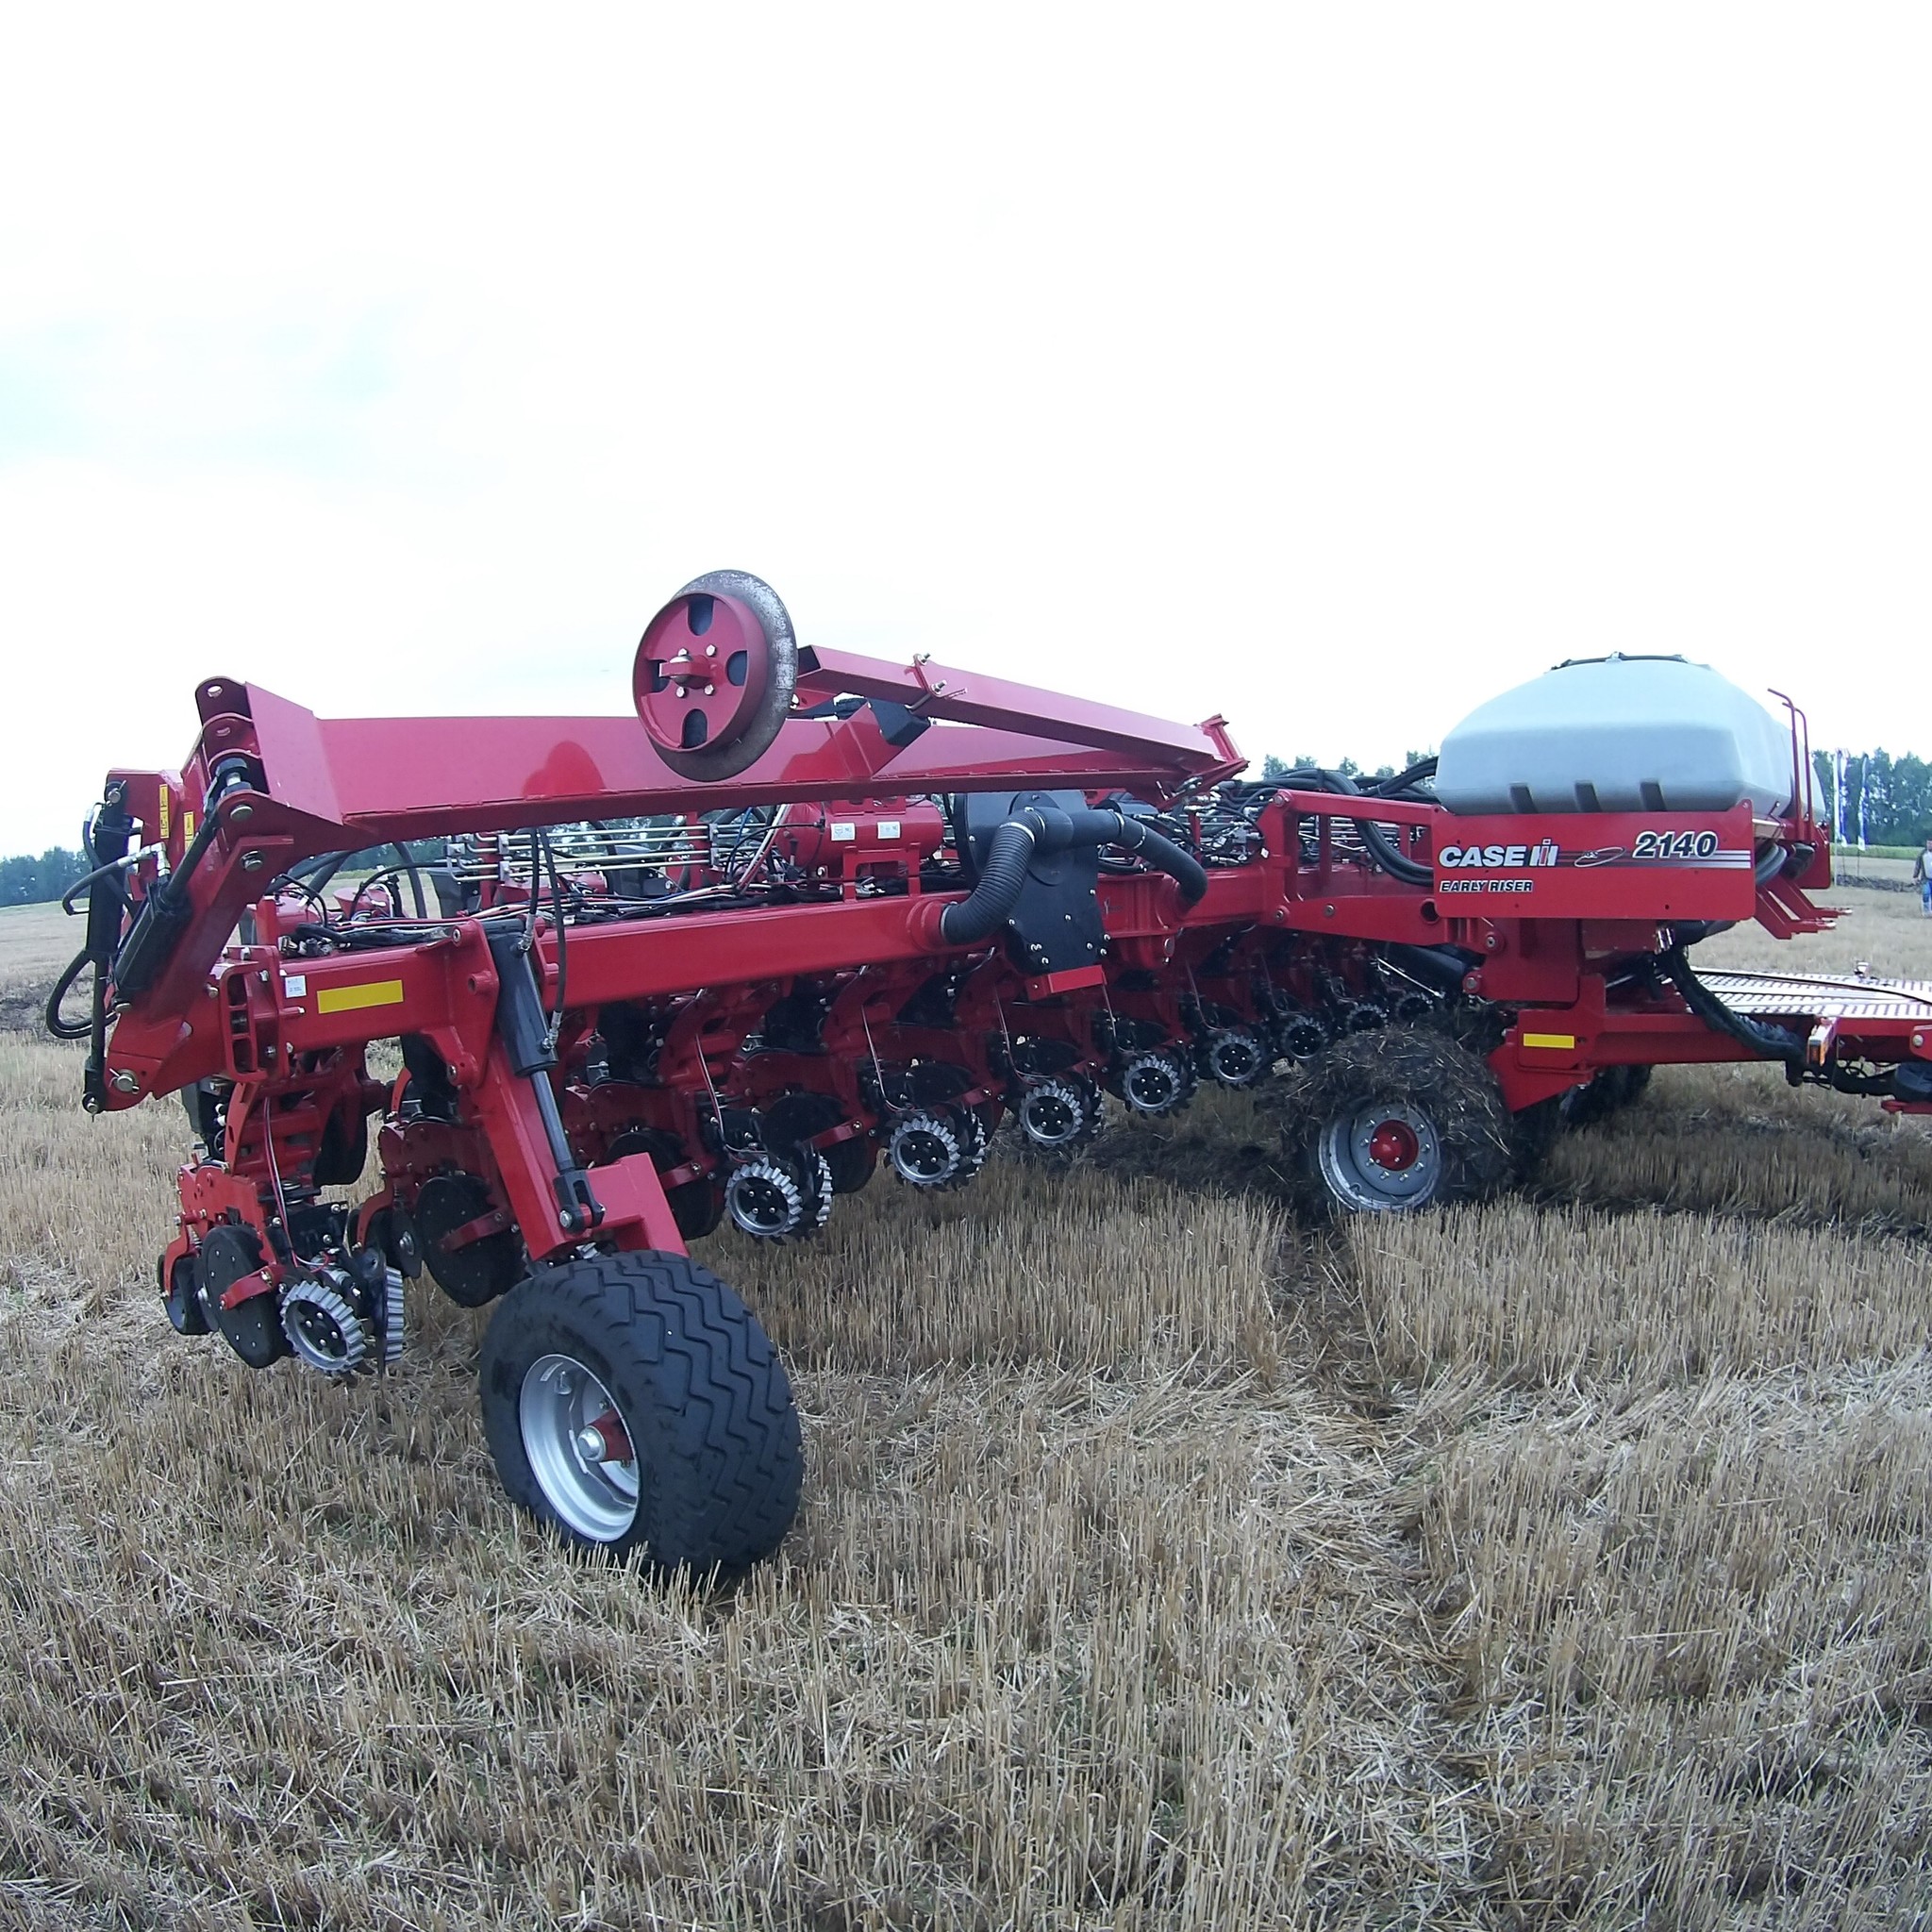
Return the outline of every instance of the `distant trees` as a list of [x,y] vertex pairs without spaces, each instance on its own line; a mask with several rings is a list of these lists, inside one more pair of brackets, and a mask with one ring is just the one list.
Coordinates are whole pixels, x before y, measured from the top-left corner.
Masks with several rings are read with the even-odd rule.
[[22,856],[0,859],[0,905],[42,903],[58,899],[68,887],[90,869],[87,859],[78,852],[53,847],[37,857]]
[[[1322,761],[1312,754],[1298,755],[1291,760],[1286,760],[1274,753],[1263,757],[1259,776],[1262,782],[1280,782],[1293,770],[1321,767]],[[1398,767],[1385,763],[1369,774],[1353,758],[1345,758],[1330,768],[1343,776],[1353,778],[1367,776],[1372,779],[1385,779],[1395,775]],[[1404,770],[1419,762],[1425,754],[1411,751],[1405,754]]]
[[1824,811],[1835,826],[1841,824],[1847,840],[1877,845],[1917,846],[1932,832],[1932,763],[1909,753],[1895,758],[1882,749],[1867,753],[1847,754],[1844,758],[1844,813],[1840,818],[1836,787],[1837,755],[1825,751],[1814,751],[1814,767]]

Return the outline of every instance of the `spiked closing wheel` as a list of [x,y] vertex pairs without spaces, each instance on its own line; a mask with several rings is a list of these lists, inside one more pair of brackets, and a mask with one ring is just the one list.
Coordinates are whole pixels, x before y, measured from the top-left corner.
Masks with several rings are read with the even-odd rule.
[[746,572],[717,571],[692,580],[652,618],[639,645],[633,671],[633,695],[639,716],[664,762],[680,775],[702,783],[726,779],[750,767],[774,742],[791,705],[797,680],[797,645],[788,611],[772,588]]

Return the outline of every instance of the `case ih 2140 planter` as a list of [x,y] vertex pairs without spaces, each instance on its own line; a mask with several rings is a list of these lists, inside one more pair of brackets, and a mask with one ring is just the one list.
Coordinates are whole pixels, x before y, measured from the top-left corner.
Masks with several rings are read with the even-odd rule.
[[[1279,1100],[1289,1167],[1315,1198],[1348,1211],[1402,1211],[1505,1186],[1565,1113],[1627,1099],[1655,1063],[1757,1058],[1913,1111],[1932,1108],[1932,1000],[1924,987],[1692,973],[1686,952],[1715,924],[1755,919],[1781,937],[1823,929],[1830,848],[1814,818],[1797,713],[1787,729],[1696,666],[1616,659],[1557,671],[1450,737],[1441,759],[1372,785],[1312,770],[1256,786],[1219,718],[1188,727],[918,661],[908,667],[798,645],[780,600],[756,577],[721,572],[689,585],[651,623],[637,653],[632,715],[590,719],[325,721],[257,687],[215,677],[196,691],[202,731],[180,773],[113,772],[92,826],[87,944],[49,1005],[55,1031],[89,1041],[84,1104],[98,1112],[179,1091],[198,1139],[158,1284],[176,1329],[218,1332],[255,1367],[290,1354],[326,1374],[380,1365],[401,1347],[403,1278],[423,1268],[465,1306],[501,1299],[481,1350],[482,1420],[508,1493],[578,1542],[728,1574],[774,1550],[796,1510],[800,1431],[783,1369],[745,1306],[685,1250],[726,1217],[755,1238],[808,1237],[880,1161],[918,1189],[969,1182],[1003,1124],[1041,1154],[1075,1152],[1116,1103],[1147,1115],[1182,1108],[1203,1079],[1246,1088],[1301,1062]],[[354,1208],[323,1197],[362,1174],[374,1115],[381,1187]],[[382,847],[396,863],[351,888],[335,882],[346,856]],[[404,1074],[373,1079],[364,1050],[399,1037]]]

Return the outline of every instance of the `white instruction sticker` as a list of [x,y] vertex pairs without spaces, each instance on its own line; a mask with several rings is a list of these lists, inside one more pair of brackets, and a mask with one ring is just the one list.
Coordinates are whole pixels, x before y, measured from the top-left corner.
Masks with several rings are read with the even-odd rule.
[[900,820],[881,820],[878,824],[878,835],[881,841],[896,841],[900,838],[902,828]]
[[832,822],[829,826],[829,837],[835,842],[853,842],[856,838],[856,824],[852,822]]
[[306,996],[307,985],[305,974],[283,974],[283,983],[285,993],[292,999]]

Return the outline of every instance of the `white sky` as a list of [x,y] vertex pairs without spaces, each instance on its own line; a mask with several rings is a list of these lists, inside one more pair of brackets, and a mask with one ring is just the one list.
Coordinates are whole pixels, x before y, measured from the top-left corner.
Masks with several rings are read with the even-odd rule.
[[1224,711],[1244,749],[1378,761],[1433,742],[1475,702],[1568,655],[1679,649],[1808,705],[1817,742],[1932,751],[1927,532],[1932,526],[1932,11],[1693,5],[1647,7],[840,8],[10,9],[0,55],[0,650],[12,724],[0,766],[0,853],[69,842],[108,763],[177,764],[192,740],[194,682],[215,671],[252,678],[325,713],[625,709],[629,658],[646,617],[687,576],[729,564],[771,579],[808,641],[942,658],[1182,718]]

